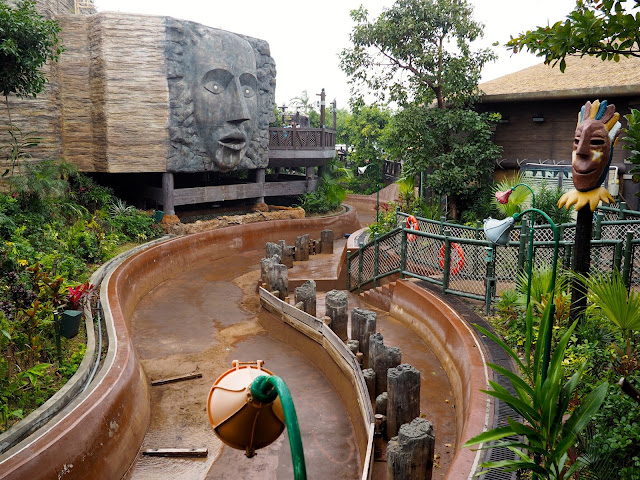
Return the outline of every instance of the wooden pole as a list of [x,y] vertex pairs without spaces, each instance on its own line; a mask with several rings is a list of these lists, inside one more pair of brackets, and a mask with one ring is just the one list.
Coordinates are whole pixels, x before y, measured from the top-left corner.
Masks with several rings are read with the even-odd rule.
[[374,334],[376,330],[377,316],[375,312],[355,307],[351,313],[351,338],[359,341],[359,348],[363,355],[363,368],[368,369],[370,366],[369,355],[369,337]]
[[162,187],[163,207],[165,214],[170,215],[175,215],[174,198],[174,177],[173,173],[169,172],[164,172],[162,175]]
[[387,376],[387,383],[388,403],[386,411],[387,423],[386,435],[388,440],[397,435],[401,425],[411,422],[415,418],[419,417],[420,413],[420,372],[415,368],[408,364],[402,364],[394,368],[389,368]]
[[331,318],[330,328],[336,333],[341,340],[346,341],[348,338],[347,332],[348,316],[348,299],[345,292],[337,290],[333,290],[326,293],[325,300],[326,315]]
[[[588,204],[579,210],[577,214],[573,268],[575,272],[588,277],[590,268],[591,258],[591,241],[593,222],[593,214],[589,206]],[[587,301],[586,292],[586,287],[580,279],[574,278],[572,282],[571,307],[571,316],[572,320],[576,320],[582,316],[586,308]]]
[[401,363],[401,350],[397,347],[389,347],[384,345],[382,334],[378,332],[370,336],[369,347],[370,351],[369,358],[370,367],[375,371],[376,379],[376,383],[375,396],[379,395],[387,390],[387,373],[389,368],[393,368],[397,366]]
[[432,424],[424,418],[416,418],[410,423],[401,426],[398,435],[389,442],[387,448],[387,480],[431,480],[432,476],[435,438]]

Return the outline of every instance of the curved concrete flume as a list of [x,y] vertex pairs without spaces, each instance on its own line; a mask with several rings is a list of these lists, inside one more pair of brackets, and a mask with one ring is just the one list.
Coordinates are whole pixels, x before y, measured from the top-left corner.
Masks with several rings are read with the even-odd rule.
[[[322,229],[332,229],[337,237],[358,230],[356,210],[352,209],[340,216],[277,221],[230,227],[172,239],[152,246],[124,261],[110,272],[102,286],[101,295],[110,337],[111,350],[107,359],[108,370],[101,372],[86,395],[70,404],[73,410],[65,409],[57,422],[37,433],[9,452],[10,456],[0,463],[0,479],[86,478],[111,480],[123,477],[137,455],[150,420],[150,400],[148,382],[133,346],[129,332],[131,314],[142,297],[162,282],[195,265],[203,258],[219,258],[247,249],[261,249],[267,241],[285,240],[291,244],[297,236],[306,233],[318,238]],[[444,335],[441,351],[442,355],[454,355],[454,359],[442,361],[453,383],[460,382],[455,389],[456,404],[464,407],[457,413],[464,426],[459,429],[458,444],[483,430],[486,419],[487,402],[480,400],[479,388],[486,388],[486,372],[476,345],[464,347],[463,328],[459,325],[451,329],[444,324],[439,328]],[[421,325],[420,316],[426,310],[417,297],[419,288],[409,284],[405,295],[404,286],[393,300],[394,316],[401,315],[420,336],[439,334]],[[456,480],[467,477],[475,460],[475,452],[459,449],[447,478]],[[440,315],[442,322],[456,313],[442,301],[444,313]],[[481,379],[477,374],[481,369],[484,373]]]

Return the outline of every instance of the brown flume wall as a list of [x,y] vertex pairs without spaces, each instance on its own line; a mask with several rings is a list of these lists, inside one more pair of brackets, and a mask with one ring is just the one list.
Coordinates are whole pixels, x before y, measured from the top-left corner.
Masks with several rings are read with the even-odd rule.
[[101,296],[106,316],[112,315],[116,341],[111,342],[117,348],[111,356],[113,364],[100,383],[72,413],[40,435],[27,438],[21,446],[8,453],[13,455],[0,463],[0,479],[23,480],[46,480],[50,478],[108,480],[121,479],[137,455],[150,421],[150,397],[148,381],[142,369],[129,335],[129,323],[131,314],[142,297],[159,284],[180,272],[192,267],[205,258],[219,258],[247,249],[264,248],[265,242],[283,239],[290,244],[303,232],[319,237],[321,230],[328,228],[338,235],[351,232],[358,227],[356,211],[352,209],[343,215],[326,218],[286,220],[243,225],[181,237],[153,246],[132,257],[119,266],[108,279]]
[[488,388],[487,370],[480,345],[471,330],[457,312],[446,303],[432,293],[405,280],[399,280],[396,285],[393,295],[390,314],[415,332],[432,350],[442,365],[449,379],[454,395],[456,407],[456,452],[446,479],[451,480],[466,479],[475,470],[477,456],[475,451],[461,446],[468,440],[484,431],[488,409],[488,396],[479,390]]

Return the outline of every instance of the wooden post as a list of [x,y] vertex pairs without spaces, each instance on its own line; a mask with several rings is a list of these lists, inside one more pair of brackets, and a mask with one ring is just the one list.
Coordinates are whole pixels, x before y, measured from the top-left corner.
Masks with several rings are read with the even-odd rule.
[[326,313],[331,319],[330,327],[338,336],[341,340],[346,341],[348,338],[347,332],[348,316],[348,301],[346,293],[338,290],[333,290],[326,293],[325,301]]
[[302,310],[307,313],[315,317],[316,315],[316,284],[314,280],[309,280],[300,286],[294,289],[294,303],[302,302],[303,306]]
[[431,480],[432,476],[435,438],[432,424],[424,418],[416,418],[410,423],[402,425],[397,436],[392,438],[387,445],[387,480]]
[[264,191],[264,187],[266,175],[266,169],[264,168],[260,168],[256,170],[256,183],[261,184],[262,184],[262,189],[261,187],[262,195],[263,196],[258,197],[256,201],[256,203],[260,204],[261,203],[265,203]]
[[378,333],[371,335],[369,342],[369,359],[370,367],[375,371],[376,377],[376,383],[375,394],[376,396],[387,390],[387,372],[389,368],[393,368],[401,364],[401,350],[396,347],[389,347],[384,345],[382,333]]
[[[590,265],[591,261],[591,240],[593,221],[593,214],[588,204],[578,211],[576,223],[574,256],[573,267],[575,272],[585,276],[589,276]],[[582,316],[586,308],[587,300],[586,293],[586,287],[580,279],[574,278],[572,282],[571,307],[571,318],[574,320]]]
[[283,254],[281,246],[278,244],[270,242],[266,242],[266,258],[270,258],[275,255],[278,255],[281,259],[283,255]]
[[420,372],[415,368],[408,364],[402,364],[394,368],[389,368],[387,376],[387,382],[388,404],[386,413],[387,417],[387,440],[397,435],[401,425],[409,422],[420,415]]
[[388,408],[388,392],[384,392],[376,397],[375,406],[375,414],[381,414],[387,416]]
[[279,255],[274,255],[269,258],[265,258],[261,259],[261,283],[266,283],[267,285],[266,289],[271,292],[272,288],[268,284],[268,280],[267,273],[269,266],[275,264],[281,264],[281,259]]
[[333,252],[334,239],[334,235],[332,230],[323,230],[321,233],[321,252],[319,253],[326,254],[332,254]]
[[295,251],[295,261],[305,261],[309,260],[309,235],[305,234],[296,238]]
[[164,172],[162,176],[162,189],[163,207],[165,214],[170,215],[175,215],[174,198],[174,177],[173,173],[169,172]]
[[282,250],[282,263],[288,267],[286,268],[293,268],[294,248],[291,246],[287,246],[285,240],[279,240],[279,244]]
[[363,354],[363,366],[365,369],[370,367],[369,358],[369,337],[376,332],[377,313],[356,307],[351,311],[351,338],[359,341],[359,346],[360,350]]
[[347,346],[349,349],[353,354],[355,356],[357,355],[359,346],[359,342],[356,340],[349,340],[345,343],[347,343]]
[[267,274],[268,279],[267,283],[270,287],[269,291],[278,291],[278,298],[284,301],[288,294],[288,270],[286,266],[282,264],[273,264],[268,267]]
[[373,404],[375,397],[375,373],[373,369],[367,368],[362,371],[365,382],[369,395],[370,400]]

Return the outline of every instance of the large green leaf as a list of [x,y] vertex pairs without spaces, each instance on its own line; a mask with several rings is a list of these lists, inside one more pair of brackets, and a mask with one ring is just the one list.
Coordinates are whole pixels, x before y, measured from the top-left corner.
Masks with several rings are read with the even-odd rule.
[[600,407],[606,396],[609,383],[605,382],[598,386],[584,398],[580,405],[572,414],[565,424],[563,430],[563,434],[578,433],[584,428],[593,417]]
[[515,432],[509,427],[500,427],[482,433],[468,440],[464,445],[464,447],[467,447],[483,443],[501,439],[508,436],[514,435]]

